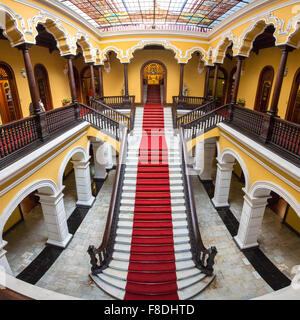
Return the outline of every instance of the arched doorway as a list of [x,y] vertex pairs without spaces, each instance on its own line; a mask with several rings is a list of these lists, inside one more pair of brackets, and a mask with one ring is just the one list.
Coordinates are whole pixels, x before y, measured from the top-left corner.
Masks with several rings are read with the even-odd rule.
[[147,90],[152,87],[156,91],[160,93],[161,100],[160,102],[164,104],[166,103],[167,77],[167,70],[164,64],[157,60],[152,60],[144,63],[141,69],[141,102],[146,104],[147,98]]
[[2,125],[22,118],[22,112],[20,107],[20,103],[16,85],[15,78],[13,71],[9,65],[3,62],[0,62],[0,109]]
[[269,66],[265,66],[262,70],[260,74],[257,91],[255,103],[255,109],[256,111],[265,112],[267,111],[272,87],[274,75],[274,71],[273,67]]
[[229,83],[227,92],[226,103],[230,103],[232,100],[233,93],[235,81],[236,67],[234,67],[231,72],[230,75],[229,79]]
[[36,64],[34,68],[34,72],[37,85],[39,92],[40,98],[44,105],[46,111],[53,109],[52,99],[49,82],[48,74],[46,68],[41,64]]
[[300,67],[296,72],[293,83],[291,91],[287,110],[286,119],[293,122],[300,124]]
[[[81,81],[81,90],[83,103],[89,104],[89,98],[92,94],[91,93],[92,91],[90,66],[87,66],[83,68],[80,75]],[[95,92],[96,90],[95,94],[98,95],[99,95],[99,79],[96,71],[94,68]]]
[[[217,78],[216,95],[216,99],[220,100],[222,105],[224,104],[226,94],[227,80],[228,76],[226,71],[224,68],[220,67],[219,66],[219,70]],[[210,70],[209,77],[208,96],[212,96],[213,87],[214,75],[214,68],[213,68]]]

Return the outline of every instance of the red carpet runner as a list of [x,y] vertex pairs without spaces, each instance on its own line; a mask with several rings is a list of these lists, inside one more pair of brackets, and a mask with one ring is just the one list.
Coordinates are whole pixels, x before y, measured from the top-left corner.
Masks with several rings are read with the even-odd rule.
[[153,104],[144,106],[143,128],[144,132],[141,141],[139,152],[139,158],[137,174],[136,196],[135,205],[131,248],[125,296],[124,300],[178,300],[176,274],[171,206],[168,160],[168,151],[164,133],[164,112],[162,106]]

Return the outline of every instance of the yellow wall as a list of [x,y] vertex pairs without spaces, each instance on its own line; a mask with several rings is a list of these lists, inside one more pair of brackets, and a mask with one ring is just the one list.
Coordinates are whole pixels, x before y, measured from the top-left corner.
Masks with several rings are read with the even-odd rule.
[[22,220],[22,219],[19,207],[16,207],[12,214],[7,221],[4,228],[3,232],[6,232],[8,230],[20,221]]
[[[202,97],[204,93],[204,88],[205,80],[206,68],[199,74],[198,69],[197,71],[199,61],[199,57],[197,54],[193,54],[192,57],[186,65],[185,64],[184,71],[184,83],[187,87],[188,91],[188,96],[200,96]],[[199,66],[203,67],[203,63]],[[179,82],[179,78],[178,76],[178,80]]]
[[[68,80],[68,75],[63,72],[67,60],[60,56],[57,50],[50,54],[47,48],[34,46],[29,50],[33,67],[37,64],[43,64],[47,70],[49,79],[49,82],[52,98],[54,108],[62,106],[62,99],[70,97],[70,92]],[[8,41],[4,40],[0,40],[1,49],[0,52],[0,60],[10,65],[14,71],[18,91],[23,114],[23,118],[29,116],[29,105],[31,101],[27,77],[26,79],[21,76],[21,70],[25,69],[22,51],[11,47]]]
[[285,222],[289,225],[295,230],[300,233],[300,219],[294,210],[290,207],[289,207]]
[[174,57],[174,53],[169,50],[137,50],[134,54],[134,56],[130,63],[128,68],[129,90],[130,95],[136,95],[136,102],[141,102],[141,87],[140,72],[142,67],[145,62],[152,60],[158,60],[164,64],[167,70],[167,103],[172,103],[172,96],[178,95],[179,87],[179,83],[180,67]]
[[[260,73],[265,66],[269,65],[274,68],[274,79],[270,98],[269,107],[272,100],[272,96],[277,72],[278,71],[281,55],[281,49],[274,47],[260,50],[258,55],[252,52],[249,58],[246,58],[243,63],[243,68],[244,72],[241,78],[238,97],[246,99],[246,107],[252,109],[254,108],[256,94]],[[287,70],[288,72],[286,77],[284,77],[278,108],[278,114],[283,120],[285,117],[287,107],[295,73],[300,66],[300,50],[295,50],[291,52],[290,51],[287,62]]]

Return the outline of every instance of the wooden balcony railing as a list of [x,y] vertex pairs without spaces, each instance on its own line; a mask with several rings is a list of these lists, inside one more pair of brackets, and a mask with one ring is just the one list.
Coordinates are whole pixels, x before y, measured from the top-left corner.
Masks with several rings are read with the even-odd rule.
[[176,127],[179,128],[180,128],[181,124],[185,124],[190,122],[199,118],[205,114],[217,108],[219,105],[217,101],[210,101],[191,111],[186,114],[179,117],[177,115],[176,120]]
[[95,275],[99,273],[108,266],[112,258],[113,250],[116,236],[117,226],[119,216],[121,200],[122,191],[124,179],[125,171],[125,165],[127,154],[127,142],[128,136],[126,127],[124,127],[122,133],[122,137],[119,155],[119,161],[116,169],[116,173],[113,187],[111,200],[107,219],[104,233],[102,242],[100,246],[96,248],[92,245],[89,246],[88,251],[89,255],[90,255],[92,268],[91,269],[93,274]]
[[245,134],[257,139],[258,142],[262,143],[267,147],[298,166],[300,165],[300,125],[271,116],[267,114],[248,109],[232,104],[227,104],[216,109],[186,124],[181,124],[184,130],[185,139],[192,139],[201,134],[217,126],[218,123],[223,122],[227,122],[235,128]]
[[14,161],[22,156],[27,152],[32,151],[50,138],[57,134],[61,131],[65,131],[66,129],[76,125],[81,121],[87,121],[91,123],[91,125],[103,131],[112,136],[118,141],[120,137],[120,123],[85,105],[76,103],[77,104],[72,104],[33,116],[9,123],[0,127],[0,168],[6,167]]
[[216,247],[211,247],[210,249],[206,249],[204,245],[201,237],[195,204],[194,196],[189,173],[188,159],[188,155],[186,147],[186,141],[184,135],[184,130],[182,126],[180,129],[180,135],[182,147],[182,163],[183,181],[186,206],[187,218],[189,229],[191,249],[193,260],[197,268],[198,268],[204,273],[208,275],[212,275],[215,255],[218,253]]
[[203,104],[207,101],[206,98],[202,97],[183,96],[182,97],[178,96],[173,96],[173,106],[177,107],[180,106],[185,109],[193,109],[197,108]]
[[133,128],[133,124],[131,122],[131,117],[129,117],[106,105],[99,100],[95,99],[92,99],[91,102],[91,107],[96,110],[103,114],[107,117],[119,123],[125,123],[128,129],[129,130],[131,130]]
[[127,97],[123,96],[105,96],[100,99],[101,98],[96,98],[96,99],[101,101],[102,102],[106,105],[112,107],[120,109],[125,108],[131,108],[132,104],[133,106],[135,102],[135,96],[131,96]]

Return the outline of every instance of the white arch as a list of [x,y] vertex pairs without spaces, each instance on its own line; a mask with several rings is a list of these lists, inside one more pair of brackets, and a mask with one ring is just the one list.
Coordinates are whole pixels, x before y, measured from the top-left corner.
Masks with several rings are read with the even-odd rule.
[[242,158],[236,151],[230,148],[225,148],[220,155],[218,154],[217,160],[221,162],[227,162],[225,158],[226,155],[230,155],[232,157],[237,160],[242,169],[245,179],[245,189],[246,193],[249,189],[250,185],[250,180],[249,173],[247,167]]
[[[60,167],[59,172],[58,179],[58,183],[60,190],[63,186],[63,175],[66,167],[68,163],[74,156],[74,158],[73,160],[83,160],[88,161],[89,156],[88,153],[83,147],[77,146],[70,150],[66,157],[64,159]],[[76,154],[78,154],[78,157],[75,157]]]
[[276,193],[288,202],[289,204],[297,214],[300,219],[300,203],[287,191],[276,183],[269,181],[256,181],[251,187],[249,191],[249,195],[253,197],[257,196],[258,191],[261,190],[270,190]]
[[60,189],[59,189],[54,181],[49,179],[42,179],[33,182],[25,187],[20,191],[18,193],[9,203],[5,208],[3,212],[0,216],[0,244],[2,241],[2,236],[5,225],[7,221],[15,209],[22,200],[26,197],[33,192],[38,189],[44,188],[45,190],[43,191],[50,190],[49,194],[53,195],[58,193]]

